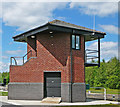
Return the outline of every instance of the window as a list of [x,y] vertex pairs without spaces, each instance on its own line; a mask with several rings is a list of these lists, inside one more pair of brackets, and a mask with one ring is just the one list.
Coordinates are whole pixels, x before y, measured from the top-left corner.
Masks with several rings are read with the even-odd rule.
[[80,36],[76,35],[72,35],[72,49],[74,49],[79,50],[80,48]]
[[75,35],[72,35],[72,48],[75,48]]

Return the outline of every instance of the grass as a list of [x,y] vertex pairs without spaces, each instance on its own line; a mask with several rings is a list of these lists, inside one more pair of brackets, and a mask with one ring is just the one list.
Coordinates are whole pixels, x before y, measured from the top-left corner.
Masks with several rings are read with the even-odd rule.
[[[120,94],[120,90],[116,89],[106,89],[106,93],[109,94]],[[91,91],[91,93],[104,93],[104,89],[93,89],[91,88],[90,90],[86,90],[88,91],[86,92]]]
[[106,104],[108,105],[87,105],[75,106],[58,106],[61,107],[120,107],[120,105],[110,104]]
[[0,96],[8,96],[8,92],[0,92]]
[[107,94],[120,94],[120,90],[116,89],[107,89]]

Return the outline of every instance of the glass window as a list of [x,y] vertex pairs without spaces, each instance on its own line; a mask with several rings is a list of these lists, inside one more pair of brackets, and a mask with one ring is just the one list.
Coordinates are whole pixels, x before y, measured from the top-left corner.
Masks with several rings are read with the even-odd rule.
[[80,49],[80,37],[78,36],[76,36],[76,49]]
[[75,48],[75,35],[72,35],[72,48]]
[[72,35],[72,48],[75,49],[80,49],[80,36],[76,35]]

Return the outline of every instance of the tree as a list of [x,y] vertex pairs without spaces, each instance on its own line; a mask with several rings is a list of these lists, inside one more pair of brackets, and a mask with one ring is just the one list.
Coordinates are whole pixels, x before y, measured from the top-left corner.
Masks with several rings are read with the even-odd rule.
[[86,80],[86,84],[90,84],[90,87],[102,87],[109,88],[114,89],[112,88],[116,89],[120,89],[120,77],[119,79],[120,75],[120,65],[119,67],[120,63],[119,60],[115,57],[113,58],[112,58],[107,62],[103,59],[100,65],[102,65],[98,68],[99,67],[87,67],[86,70],[85,74]]

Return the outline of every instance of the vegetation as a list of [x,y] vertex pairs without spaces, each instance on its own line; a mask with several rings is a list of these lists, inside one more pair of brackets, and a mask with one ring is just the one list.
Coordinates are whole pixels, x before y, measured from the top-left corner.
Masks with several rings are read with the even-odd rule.
[[9,82],[9,72],[3,72],[1,73],[0,74],[0,83],[3,83],[3,80],[5,77],[7,85]]
[[[107,89],[106,92],[108,94],[120,94],[120,90],[116,89]],[[87,92],[90,91],[92,93],[104,93],[104,89],[100,89],[96,90],[97,89],[89,88],[91,89],[87,90]]]
[[101,63],[101,66],[99,67],[86,67],[85,77],[86,81],[86,84],[90,84],[90,87],[103,87],[111,89],[120,89],[120,77],[119,79],[120,75],[120,65],[119,67],[120,63],[119,60],[115,57],[113,58],[112,58],[107,62],[106,63],[104,59]]
[[0,96],[8,96],[8,92],[0,92]]

